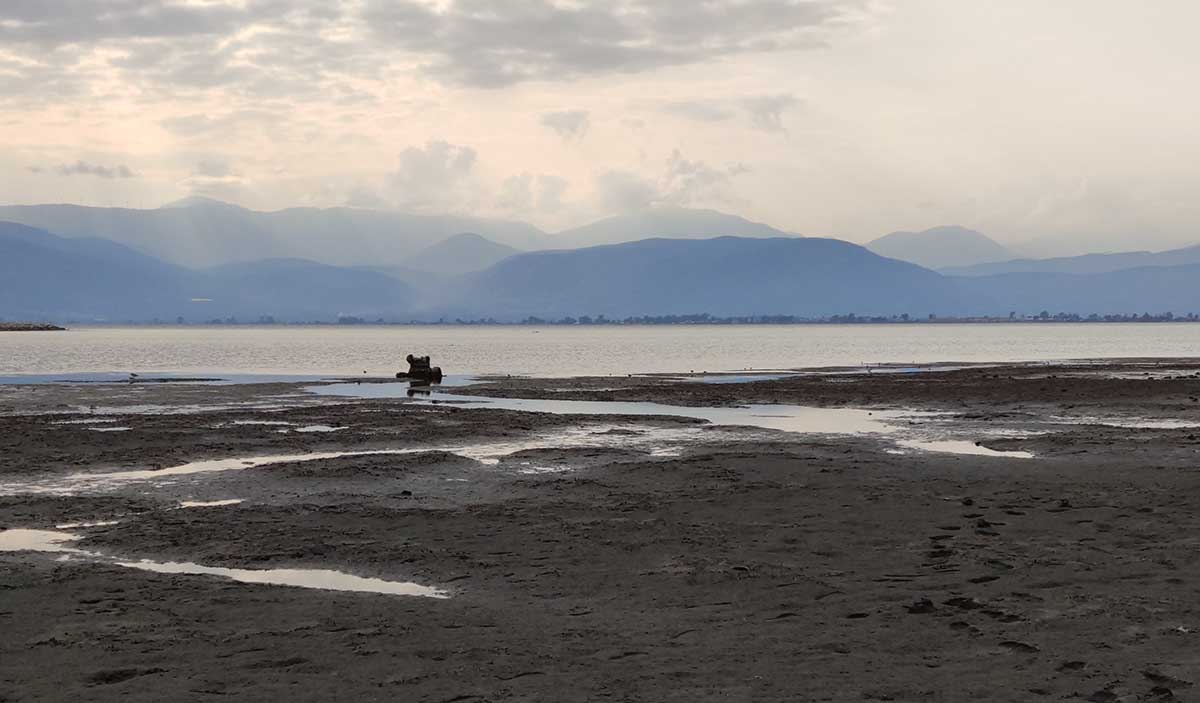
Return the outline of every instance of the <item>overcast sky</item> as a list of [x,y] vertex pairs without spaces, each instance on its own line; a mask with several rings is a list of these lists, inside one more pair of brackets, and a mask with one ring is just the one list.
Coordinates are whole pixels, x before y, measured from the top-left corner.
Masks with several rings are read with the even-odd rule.
[[977,228],[1009,245],[1039,240],[1042,252],[1200,244],[1200,41],[1200,4],[1190,0],[1005,0],[203,0],[3,0],[0,4],[0,186],[4,200],[151,207],[191,194],[204,194],[264,210],[299,205],[385,207],[418,212],[455,212],[525,219],[551,230],[654,204],[714,207],[797,232],[863,241],[890,231],[956,223]]

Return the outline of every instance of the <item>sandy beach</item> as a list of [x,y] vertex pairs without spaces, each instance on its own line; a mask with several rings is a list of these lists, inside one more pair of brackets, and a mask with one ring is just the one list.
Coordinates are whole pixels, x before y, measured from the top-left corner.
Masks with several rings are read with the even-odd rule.
[[[522,700],[717,701],[1193,701],[1200,683],[1200,362],[1131,360],[1123,362],[852,370],[710,383],[672,377],[488,379],[453,392],[461,396],[666,404],[688,409],[770,405],[851,410],[865,431],[790,432],[675,415],[555,414],[517,411],[432,396],[361,398],[311,393],[310,384],[81,384],[0,387],[0,538],[53,532],[75,538],[33,550],[0,551],[0,701],[404,700],[437,702]],[[213,570],[318,570],[429,589],[424,596],[249,583],[207,573],[160,573],[184,562]]]

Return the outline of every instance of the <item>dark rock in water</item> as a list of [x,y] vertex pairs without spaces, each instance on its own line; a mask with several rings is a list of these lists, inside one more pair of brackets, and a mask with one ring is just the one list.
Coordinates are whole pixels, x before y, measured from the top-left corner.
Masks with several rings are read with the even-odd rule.
[[440,382],[443,376],[442,371],[440,367],[432,367],[429,356],[418,357],[408,353],[406,360],[409,365],[408,373],[400,372],[396,374],[396,378],[409,378],[417,380]]
[[925,614],[933,612],[937,608],[929,598],[923,598],[916,601],[912,604],[906,607],[907,611],[911,614]]

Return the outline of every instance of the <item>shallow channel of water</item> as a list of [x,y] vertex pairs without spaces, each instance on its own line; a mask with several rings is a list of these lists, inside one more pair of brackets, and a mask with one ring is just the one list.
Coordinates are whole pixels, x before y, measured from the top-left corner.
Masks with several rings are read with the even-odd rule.
[[125,560],[69,546],[78,540],[79,536],[68,532],[28,529],[0,530],[0,552],[17,552],[26,551],[61,554],[68,559],[79,558],[157,573],[215,576],[245,583],[277,585],[314,589],[442,598],[447,598],[448,594],[442,590],[409,582],[400,582],[357,576],[337,571],[318,569],[251,569],[212,567],[189,562],[161,562],[150,560]]

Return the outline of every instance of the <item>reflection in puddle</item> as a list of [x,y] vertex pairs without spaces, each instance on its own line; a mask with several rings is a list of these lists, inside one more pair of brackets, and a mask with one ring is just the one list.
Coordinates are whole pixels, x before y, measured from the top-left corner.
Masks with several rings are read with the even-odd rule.
[[204,501],[182,501],[179,505],[180,508],[192,508],[215,507],[235,505],[242,503],[244,499],[228,499],[224,500]]
[[397,582],[374,578],[367,578],[330,570],[308,569],[269,569],[263,570],[211,567],[188,562],[157,562],[149,560],[125,561],[67,546],[80,538],[70,533],[29,529],[0,530],[0,552],[14,552],[27,551],[63,554],[124,567],[160,573],[218,576],[245,583],[279,585],[314,589],[442,598],[447,598],[448,594],[442,590],[409,582]]
[[318,433],[326,433],[340,431],[347,428],[343,427],[338,427],[316,424],[299,427],[289,430],[279,430],[283,432]]
[[1025,451],[1002,451],[990,449],[974,442],[963,440],[900,440],[895,443],[901,447],[915,450],[942,453],[949,453],[966,455],[1030,459],[1035,458],[1032,453]]
[[98,432],[118,432],[131,431],[132,427],[122,426],[107,426],[103,427],[86,427],[87,430]]

